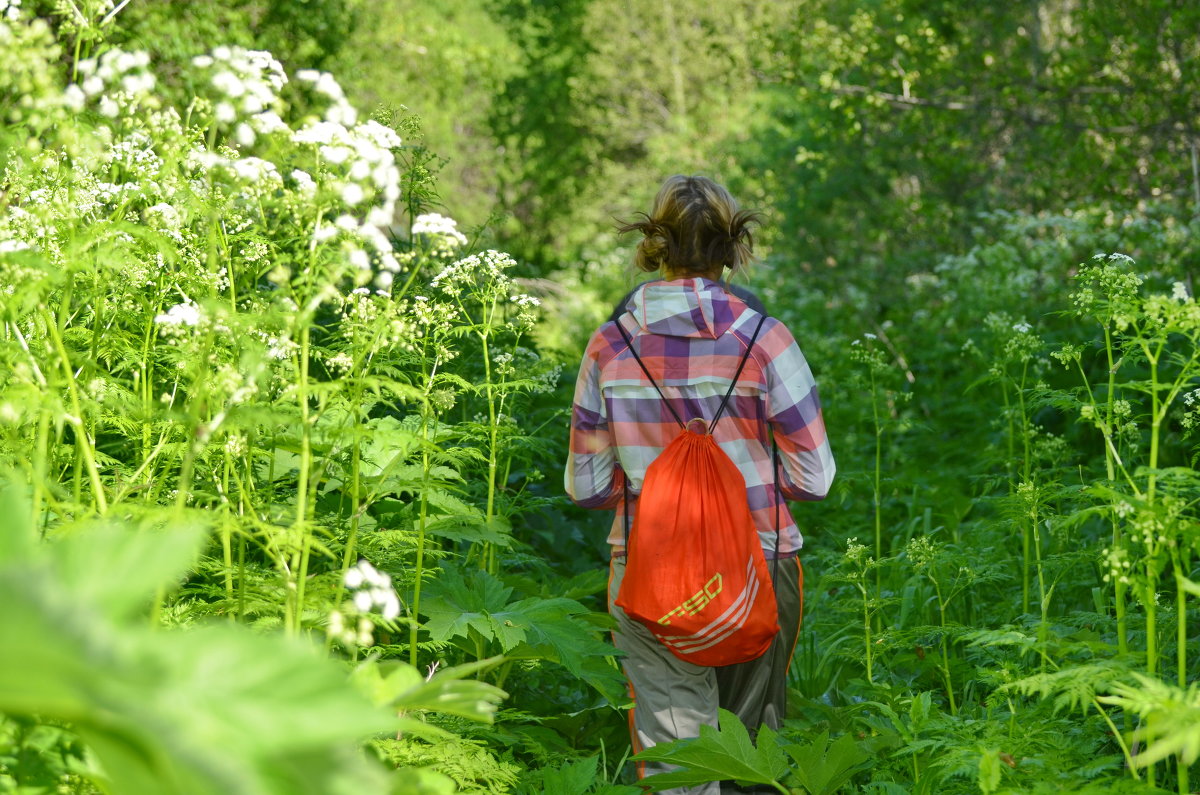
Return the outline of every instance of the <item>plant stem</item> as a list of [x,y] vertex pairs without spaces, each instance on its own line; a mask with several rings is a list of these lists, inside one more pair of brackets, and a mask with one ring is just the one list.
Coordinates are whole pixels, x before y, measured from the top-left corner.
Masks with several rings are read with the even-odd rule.
[[[1021,482],[1028,482],[1030,475],[1030,446],[1028,421],[1024,397],[1024,391],[1028,368],[1028,360],[1023,364],[1020,382],[1017,386],[1016,391],[1020,416],[1023,445],[1023,452],[1021,474]],[[1031,582],[1031,529],[1022,522],[1022,550],[1023,554],[1022,571],[1022,612],[1027,614],[1029,610]]]
[[[873,488],[875,543],[875,561],[883,561],[882,544],[881,472],[882,468],[882,440],[883,430],[879,416],[876,376],[873,368],[870,373],[872,396],[872,404],[875,439],[874,477]],[[875,579],[876,597],[880,599],[882,592],[881,567],[877,567]]]
[[33,526],[38,528],[43,538],[45,533],[45,524],[42,519],[42,502],[46,479],[49,432],[49,413],[43,409],[39,414],[33,466],[33,483],[31,512],[31,519]]
[[1128,746],[1121,733],[1105,711],[1097,699],[1093,698],[1090,703],[1097,711],[1108,726],[1112,735],[1118,744],[1122,752],[1126,762],[1126,767],[1136,781],[1140,779],[1135,763]]
[[58,323],[48,316],[44,316],[46,326],[59,359],[60,366],[69,397],[72,414],[65,418],[75,431],[75,441],[81,464],[86,470],[93,492],[93,505],[102,516],[107,512],[108,504],[100,478],[98,467],[92,454],[93,442],[87,433],[74,374],[72,371],[68,354],[63,343]]
[[301,450],[296,499],[296,510],[293,528],[299,535],[299,547],[294,556],[290,574],[289,594],[294,600],[294,607],[289,616],[290,622],[287,628],[292,636],[299,632],[304,606],[304,587],[307,574],[310,540],[310,530],[307,520],[308,508],[309,474],[312,462],[310,413],[308,394],[310,327],[307,318],[303,318],[300,336],[299,364],[299,376],[297,384],[297,398],[301,421]]
[[[497,465],[497,446],[498,432],[496,408],[488,342],[489,334],[487,330],[490,326],[491,318],[484,316],[485,329],[479,335],[482,345],[482,353],[485,372],[485,385],[489,419],[488,471],[486,511],[485,516],[487,524],[490,528],[494,515]],[[493,546],[489,543],[484,545],[481,566],[490,573],[495,574],[496,564]],[[492,308],[494,314],[495,299]]]
[[[1030,512],[1030,520],[1032,529],[1040,603],[1040,615],[1038,633],[1039,644],[1044,648],[1047,642],[1049,629],[1048,622],[1049,601],[1044,578],[1044,570],[1041,551],[1037,497],[1035,492]],[[1041,672],[1045,673],[1045,664],[1043,660]]]
[[429,488],[430,458],[428,448],[428,404],[426,404],[422,417],[421,433],[422,453],[422,484],[419,501],[419,514],[417,526],[417,544],[413,593],[410,610],[412,621],[410,625],[410,664],[417,666],[420,599],[424,573],[424,564],[426,541],[426,530],[428,514],[428,504],[427,495]]
[[[1105,396],[1104,420],[1105,436],[1112,435],[1112,420],[1115,416],[1117,368],[1112,357],[1112,331],[1107,323],[1104,323],[1104,356],[1108,362],[1109,382],[1108,392]],[[1112,596],[1117,616],[1117,650],[1122,657],[1129,653],[1129,628],[1126,613],[1126,589],[1119,575],[1115,577],[1112,589]],[[1104,469],[1110,483],[1117,479],[1114,469],[1114,450],[1110,449],[1112,443],[1106,443],[1104,447]],[[1117,520],[1116,514],[1112,514],[1112,550],[1121,549],[1121,524]],[[1084,382],[1088,381],[1085,375]]]
[[859,582],[858,587],[862,596],[863,606],[864,643],[865,653],[866,670],[868,682],[873,682],[873,655],[871,641],[871,625],[867,590],[864,583]]
[[228,496],[229,492],[229,483],[231,467],[231,455],[228,448],[224,450],[223,481],[222,495],[226,503],[226,509],[221,528],[221,538],[223,558],[224,578],[226,594],[226,599],[232,602],[233,594],[232,549],[231,539],[232,525],[228,513],[230,509]]
[[948,653],[948,644],[946,636],[946,611],[947,603],[943,598],[939,583],[936,578],[930,575],[930,579],[934,586],[938,602],[939,614],[939,623],[942,630],[940,640],[943,672],[946,683],[946,689],[951,715],[956,717],[957,711]]
[[[1180,553],[1177,548],[1172,550],[1172,562],[1176,581],[1177,645],[1177,683],[1180,688],[1186,690],[1187,686],[1187,670],[1186,591],[1184,587],[1184,565],[1180,558]],[[1183,759],[1181,755],[1176,758],[1177,763],[1178,795],[1186,795],[1190,792],[1189,781],[1189,766]]]

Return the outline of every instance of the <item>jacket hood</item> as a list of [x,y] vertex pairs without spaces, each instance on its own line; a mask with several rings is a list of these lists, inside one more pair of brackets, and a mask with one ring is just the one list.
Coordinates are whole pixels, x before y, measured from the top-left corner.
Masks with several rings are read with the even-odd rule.
[[716,338],[722,336],[746,307],[741,299],[729,293],[722,284],[703,278],[692,278],[670,281],[653,281],[637,287],[623,307],[632,314],[639,327],[650,333],[670,336],[696,338]]

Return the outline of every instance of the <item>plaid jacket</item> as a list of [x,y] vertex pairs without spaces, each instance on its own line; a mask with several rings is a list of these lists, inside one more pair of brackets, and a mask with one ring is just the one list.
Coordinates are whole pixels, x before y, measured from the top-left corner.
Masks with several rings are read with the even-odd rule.
[[[630,520],[636,515],[637,497],[648,465],[679,432],[678,424],[633,357],[615,324],[620,322],[652,375],[681,418],[713,418],[762,315],[714,281],[697,278],[646,283],[629,296],[625,313],[601,326],[589,341],[576,384],[565,485],[566,493],[581,507],[617,510],[608,540],[616,553],[623,552],[625,530],[622,503],[626,480],[631,491]],[[745,476],[750,509],[768,557],[775,551],[777,511],[779,520],[779,554],[792,554],[802,546],[802,537],[784,500],[820,500],[827,494],[836,469],[827,438],[816,385],[807,363],[789,330],[778,320],[767,317],[713,437]],[[770,428],[774,433],[783,469],[778,480],[772,471]]]

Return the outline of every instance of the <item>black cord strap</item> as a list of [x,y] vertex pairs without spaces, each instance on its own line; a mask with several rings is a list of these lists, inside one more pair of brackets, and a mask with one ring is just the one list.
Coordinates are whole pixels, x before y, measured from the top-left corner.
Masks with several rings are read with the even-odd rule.
[[644,363],[633,348],[632,340],[622,326],[619,318],[615,323],[629,350],[656,391],[673,416],[676,421],[681,427],[685,427],[684,423],[669,401],[667,399],[651,375]]
[[746,364],[766,318],[764,314],[760,320],[741,359],[741,360],[728,389],[709,427],[709,433],[712,433],[723,414],[734,389]]

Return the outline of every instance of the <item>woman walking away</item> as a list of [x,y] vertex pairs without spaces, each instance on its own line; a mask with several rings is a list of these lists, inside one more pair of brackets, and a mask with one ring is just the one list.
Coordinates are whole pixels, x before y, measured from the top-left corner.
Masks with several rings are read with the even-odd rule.
[[[776,730],[785,714],[786,676],[802,617],[801,536],[786,501],[825,498],[835,471],[813,375],[790,331],[751,295],[721,282],[725,270],[743,268],[751,257],[754,214],[740,210],[726,189],[707,178],[675,175],[666,180],[644,220],[623,226],[621,232],[641,232],[635,263],[644,272],[660,271],[662,278],[637,286],[590,339],[576,384],[565,489],[582,507],[616,510],[608,539],[612,552],[608,608],[618,623],[614,636],[635,703],[630,720],[634,751],[662,742],[698,736],[700,725],[717,726],[718,707],[733,711],[754,734],[764,724]],[[753,552],[751,564],[723,566],[668,612],[640,615],[631,605],[672,586],[681,561],[693,559],[694,548],[717,549],[736,533]],[[769,599],[774,594],[765,634],[722,659],[720,649],[739,636],[759,590]],[[715,516],[707,497],[731,489],[739,504]],[[722,790],[714,783],[671,792],[716,795]],[[700,621],[693,635],[681,635],[682,618]],[[662,766],[642,765],[639,777],[664,770]],[[715,604],[725,597],[738,599],[727,608]],[[704,466],[678,465],[703,459]]]

